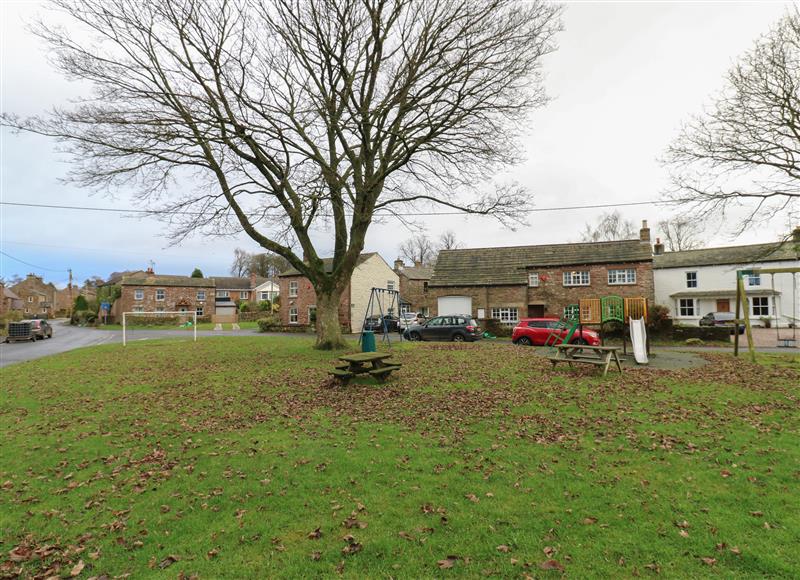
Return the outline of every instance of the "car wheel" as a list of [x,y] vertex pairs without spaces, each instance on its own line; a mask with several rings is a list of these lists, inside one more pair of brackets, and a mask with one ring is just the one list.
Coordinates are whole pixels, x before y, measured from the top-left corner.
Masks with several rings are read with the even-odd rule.
[[417,332],[411,332],[409,335],[409,340],[414,341],[420,341],[421,339],[421,335]]
[[529,337],[524,336],[519,338],[516,342],[516,344],[524,346],[531,346],[532,342]]
[[457,333],[453,335],[452,340],[454,342],[463,342],[465,341],[465,337],[463,334]]
[[579,338],[572,341],[572,344],[579,345],[587,345],[588,343],[585,339],[581,338]]

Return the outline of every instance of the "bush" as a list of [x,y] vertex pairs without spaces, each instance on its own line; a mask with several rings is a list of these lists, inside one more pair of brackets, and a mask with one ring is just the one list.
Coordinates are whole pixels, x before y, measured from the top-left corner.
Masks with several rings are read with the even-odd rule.
[[669,315],[670,311],[668,307],[661,305],[653,305],[648,311],[647,329],[650,334],[657,335],[668,335],[672,333],[673,322]]
[[75,299],[74,304],[74,311],[89,311],[89,306],[87,301],[84,296],[79,294]]
[[272,305],[270,301],[268,300],[263,300],[258,303],[258,309],[263,312],[270,312],[272,309]]
[[95,324],[97,320],[97,314],[89,310],[77,310],[74,311],[70,320],[70,325],[77,325],[82,326]]
[[478,321],[483,330],[499,337],[511,337],[513,330],[513,326],[505,325],[501,323],[498,319],[483,319]]
[[257,322],[260,332],[276,331],[281,329],[281,322],[279,317],[275,315],[271,315],[264,317],[260,318]]
[[250,306],[248,302],[242,302],[239,304],[239,308],[238,308],[240,312],[248,312],[250,308]]

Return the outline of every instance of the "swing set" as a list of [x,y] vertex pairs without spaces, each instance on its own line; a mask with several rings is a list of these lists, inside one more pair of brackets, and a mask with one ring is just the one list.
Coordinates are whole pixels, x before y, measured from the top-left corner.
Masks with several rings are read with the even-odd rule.
[[[400,291],[373,287],[371,290],[370,296],[362,324],[362,330],[359,335],[358,344],[362,345],[363,334],[369,320],[373,320],[377,317],[379,317],[382,334],[382,342],[385,342],[391,346],[390,332],[386,320],[386,316],[397,316],[400,311]],[[399,340],[403,340],[401,332]]]
[[[777,346],[791,348],[797,346],[797,328],[800,321],[798,317],[798,291],[797,276],[800,272],[800,267],[791,267],[787,268],[761,268],[736,271],[737,281],[735,316],[734,323],[736,327],[734,335],[734,357],[739,355],[739,324],[744,323],[751,360],[755,363],[755,351],[753,342],[747,295],[745,290],[744,277],[757,277],[763,274],[770,274],[771,278],[772,300],[772,310],[776,328]],[[775,274],[792,274],[792,315],[782,315],[791,320],[791,338],[782,336],[780,328],[780,319],[781,315],[778,310],[777,294],[775,290]],[[740,318],[740,313],[743,313],[743,318]]]

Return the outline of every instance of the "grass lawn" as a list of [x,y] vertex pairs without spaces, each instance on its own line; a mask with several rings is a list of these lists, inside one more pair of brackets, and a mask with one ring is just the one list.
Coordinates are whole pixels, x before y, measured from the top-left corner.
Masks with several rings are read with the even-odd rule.
[[636,369],[599,378],[593,368],[551,370],[549,363],[527,350],[504,344],[405,344],[394,348],[403,370],[384,386],[365,380],[340,389],[327,381],[334,354],[312,351],[306,338],[227,337],[94,347],[0,369],[0,577],[42,575],[227,578],[324,576],[367,577],[628,577],[632,576],[703,577],[800,576],[798,488],[800,484],[800,362],[795,358],[762,356],[756,365],[721,354],[705,354],[713,364],[684,371]]

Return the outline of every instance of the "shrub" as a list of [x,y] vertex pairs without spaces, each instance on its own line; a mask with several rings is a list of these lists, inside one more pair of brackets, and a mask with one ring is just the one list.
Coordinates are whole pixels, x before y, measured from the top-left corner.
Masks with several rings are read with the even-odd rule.
[[78,325],[82,326],[94,324],[97,320],[97,314],[89,310],[78,310],[74,311],[70,320],[70,324],[74,325]]
[[268,300],[263,300],[258,303],[258,308],[260,311],[269,312],[272,310],[272,305],[270,301]]
[[270,315],[259,319],[257,322],[260,332],[266,332],[271,331],[280,330],[281,324],[279,317],[274,315]]
[[79,294],[75,299],[74,304],[74,311],[85,311],[89,310],[89,306],[87,301],[84,296]]
[[685,340],[685,344],[691,346],[701,346],[705,344],[705,343],[702,339],[698,338],[690,338]]
[[250,308],[250,306],[248,302],[241,302],[239,305],[239,311],[242,312],[248,312]]

